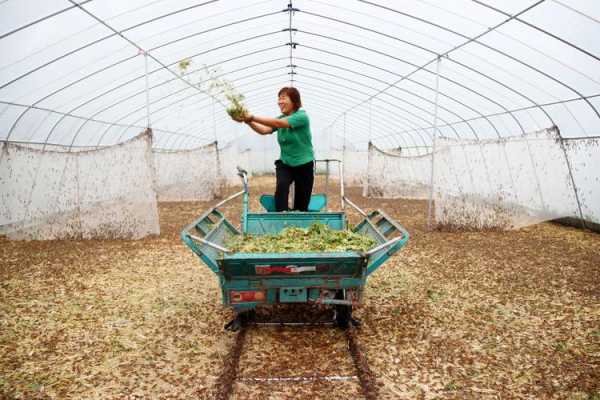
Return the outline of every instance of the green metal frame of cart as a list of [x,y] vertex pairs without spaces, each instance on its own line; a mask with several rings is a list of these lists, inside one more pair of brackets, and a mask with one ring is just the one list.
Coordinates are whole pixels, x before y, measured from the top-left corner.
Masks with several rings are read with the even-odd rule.
[[[247,234],[258,235],[279,233],[283,229],[290,226],[306,228],[315,223],[321,223],[337,230],[348,229],[345,212],[326,211],[327,194],[316,194],[312,196],[308,212],[274,212],[272,195],[263,195],[260,200],[266,212],[248,212],[248,182],[246,172],[238,168],[245,189],[218,203],[181,231],[182,239],[218,277],[222,293],[223,304],[232,307],[237,315],[246,310],[251,310],[260,305],[283,303],[317,303],[334,305],[351,318],[352,306],[360,302],[367,277],[407,243],[409,235],[405,229],[382,211],[377,210],[367,214],[344,195],[343,166],[339,160],[316,160],[327,164],[327,182],[330,163],[338,162],[340,177],[340,194],[342,211],[347,203],[365,218],[351,230],[373,238],[377,244],[366,252],[347,251],[341,252],[282,253],[234,253],[224,246],[230,236]],[[240,230],[233,226],[217,208],[240,196],[244,199]]]

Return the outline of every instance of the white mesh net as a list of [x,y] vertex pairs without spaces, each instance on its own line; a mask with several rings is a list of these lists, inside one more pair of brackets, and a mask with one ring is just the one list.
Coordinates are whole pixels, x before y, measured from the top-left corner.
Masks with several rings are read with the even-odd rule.
[[255,175],[275,174],[275,162],[280,156],[280,152],[278,148],[270,148],[266,149],[257,149],[249,150],[249,172]]
[[[367,180],[367,170],[366,166],[368,161],[368,151],[351,150],[345,149],[347,150],[336,150],[331,152],[330,157],[331,158],[339,160],[343,162],[344,184],[347,186],[364,186]],[[333,163],[331,166],[331,177],[338,180],[337,163]]]
[[250,160],[250,150],[244,150],[240,152],[237,148],[234,143],[230,143],[227,145],[218,149],[218,153],[220,173],[220,184],[224,186],[241,185],[241,180],[238,174],[237,166],[238,166],[246,170],[250,175],[252,171],[250,168],[251,163]]
[[154,176],[150,134],[145,133],[127,142],[98,150],[76,152],[39,150],[3,142],[0,157],[0,232],[12,239],[29,239],[44,240],[70,238],[122,238],[135,239],[159,232],[157,203],[154,188]]
[[395,198],[422,199],[428,198],[430,192],[431,168],[431,154],[419,156],[402,156],[399,154],[381,150],[370,143],[368,155],[368,169],[366,183],[366,193],[372,197]]
[[[480,229],[512,229],[544,221],[565,217],[580,217],[579,208],[566,158],[572,163],[573,178],[578,186],[584,217],[591,221],[598,221],[597,200],[600,196],[597,182],[586,182],[584,177],[595,176],[589,169],[593,167],[592,159],[598,156],[598,142],[591,140],[570,145],[567,141],[566,151],[562,148],[557,129],[546,129],[520,136],[495,140],[457,140],[445,138],[438,139],[434,162],[434,185],[435,223],[440,226]],[[368,195],[375,197],[429,199],[432,159],[431,154],[406,157],[383,151],[371,146],[369,151],[368,174]]]
[[598,172],[600,168],[600,139],[581,139],[565,141],[565,149],[569,158],[573,175],[578,191],[577,191],[582,210],[583,218],[596,224],[600,224],[600,178]]
[[491,228],[510,229],[567,216],[577,216],[578,208],[564,153],[561,147],[559,138],[555,130],[549,129],[535,132],[526,135],[499,140],[476,141],[441,139],[435,156],[434,187],[435,216],[437,225],[476,228]]
[[153,154],[157,180],[158,201],[182,201],[213,200],[220,192],[220,184],[217,157],[217,145],[215,143],[199,148],[190,150],[168,151],[155,150]]

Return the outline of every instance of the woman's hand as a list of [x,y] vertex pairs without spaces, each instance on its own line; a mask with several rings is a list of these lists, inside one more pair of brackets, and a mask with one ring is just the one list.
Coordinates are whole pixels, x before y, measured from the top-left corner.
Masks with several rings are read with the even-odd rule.
[[237,122],[245,122],[245,115],[230,115],[233,120]]
[[247,112],[245,112],[245,113],[237,115],[232,115],[231,118],[236,121],[239,122],[241,122],[248,123],[252,121],[253,115]]

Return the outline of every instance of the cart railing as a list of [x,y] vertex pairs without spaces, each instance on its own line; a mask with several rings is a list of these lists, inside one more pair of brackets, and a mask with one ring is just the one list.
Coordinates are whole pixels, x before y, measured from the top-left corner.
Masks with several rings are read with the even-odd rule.
[[[181,233],[182,240],[206,263],[213,272],[219,273],[219,267],[217,260],[222,253],[232,253],[223,244],[228,237],[242,234],[248,230],[248,185],[247,172],[238,167],[238,174],[242,179],[244,190],[234,194],[218,203],[184,228]],[[377,210],[367,213],[344,195],[343,188],[343,181],[340,182],[341,190],[342,206],[348,204],[365,218],[352,231],[373,237],[379,243],[364,254],[367,258],[367,275],[371,274],[396,252],[405,245],[409,238],[409,232],[383,211]],[[217,208],[243,195],[243,209],[241,221],[241,231],[234,227]],[[337,161],[342,162],[338,160],[317,160],[321,161]],[[341,176],[344,171],[340,168]]]
[[409,239],[409,234],[407,230],[384,212],[380,210],[375,210],[367,215],[353,230],[358,233],[366,234],[372,237],[378,237],[379,244],[365,253],[368,257],[367,268],[367,275],[371,274],[385,262],[390,257],[406,244]]

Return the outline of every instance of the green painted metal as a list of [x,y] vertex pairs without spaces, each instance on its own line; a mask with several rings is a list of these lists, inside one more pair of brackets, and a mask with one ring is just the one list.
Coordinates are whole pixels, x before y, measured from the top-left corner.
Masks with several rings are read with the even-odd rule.
[[213,243],[224,243],[226,239],[240,233],[221,213],[216,210],[211,210],[187,226],[181,233],[181,238],[192,251],[201,258],[204,263],[215,273],[219,273],[218,259],[221,255],[217,250],[205,244],[194,241],[189,234],[195,234]]
[[[319,193],[311,195],[308,207],[309,212],[314,211],[319,212],[327,206],[327,198],[326,194]],[[267,212],[276,212],[275,204],[275,200],[273,195],[263,194],[259,199],[260,203]]]
[[355,252],[341,252],[337,253],[246,253],[224,254],[219,263],[221,273],[228,278],[249,277],[262,277],[266,278],[281,277],[293,277],[298,280],[318,276],[325,276],[335,278],[361,276],[363,270],[366,266],[365,257]]
[[[225,248],[227,239],[235,235],[246,234],[260,235],[278,233],[285,228],[291,226],[306,228],[316,222],[327,225],[331,228],[341,230],[347,227],[346,215],[342,212],[272,212],[250,213],[248,209],[248,193],[245,181],[241,222],[241,231],[237,229],[215,208],[208,211],[183,229],[181,235],[182,239],[218,277],[221,288],[223,303],[238,311],[251,309],[261,304],[273,304],[285,302],[327,301],[319,297],[323,290],[353,290],[360,295],[366,283],[367,277],[407,243],[409,236],[407,231],[381,210],[371,212],[352,230],[375,239],[377,243],[373,250],[365,253],[353,252],[271,253],[231,253]],[[263,301],[231,303],[231,290],[242,291],[263,291],[267,294]],[[393,240],[393,235],[401,235]]]
[[409,238],[409,233],[384,212],[380,210],[376,210],[371,213],[357,225],[354,231],[371,237],[377,240],[378,244],[382,244],[395,232],[399,232],[403,238],[390,247],[384,248],[370,255],[368,259],[367,270],[367,276],[371,274],[396,252],[406,244]]
[[279,289],[279,300],[283,303],[306,302],[308,297],[308,292],[307,288],[303,287],[284,287]]

